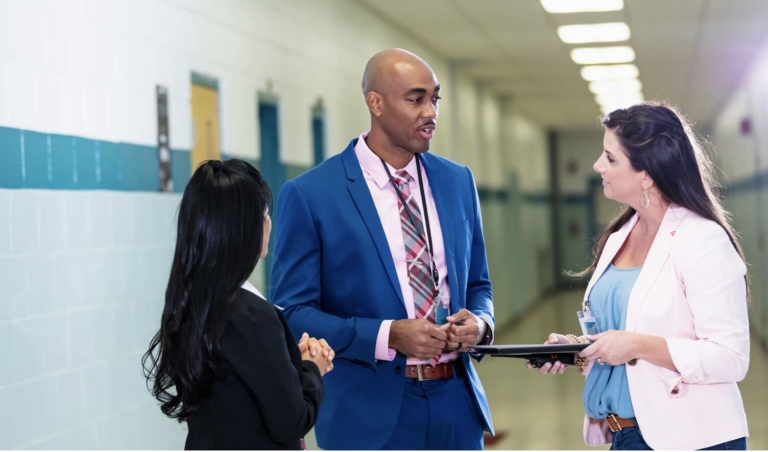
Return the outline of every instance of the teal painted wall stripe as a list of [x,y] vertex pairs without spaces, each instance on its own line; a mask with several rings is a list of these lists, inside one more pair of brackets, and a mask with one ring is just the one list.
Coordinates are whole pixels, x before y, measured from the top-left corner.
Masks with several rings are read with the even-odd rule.
[[188,151],[172,150],[171,161],[171,173],[174,184],[174,192],[182,194],[191,176],[191,153]]
[[[50,134],[5,127],[0,127],[0,188],[21,189],[27,188],[81,190],[158,191],[158,181],[159,165],[156,147],[126,143],[119,143],[64,135]],[[172,172],[174,183],[174,191],[182,192],[190,177],[190,152],[185,150],[172,150]]]
[[736,193],[761,190],[768,185],[768,171],[758,173],[752,176],[730,184],[729,186],[724,186],[724,191],[728,191]]
[[572,193],[570,194],[565,194],[561,195],[561,202],[568,205],[589,204],[592,202],[592,198],[589,193],[579,194]]
[[502,189],[486,187],[478,186],[477,189],[479,199],[484,202],[494,200],[505,202],[508,198],[508,194],[506,189]]
[[530,203],[547,204],[551,202],[551,195],[548,193],[523,193],[522,196],[523,201]]

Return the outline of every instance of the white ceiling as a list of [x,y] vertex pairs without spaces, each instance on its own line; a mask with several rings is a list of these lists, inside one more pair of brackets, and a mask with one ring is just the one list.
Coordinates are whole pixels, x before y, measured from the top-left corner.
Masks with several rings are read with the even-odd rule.
[[[570,55],[571,48],[586,46],[563,44],[556,34],[558,25],[623,21],[630,26],[632,36],[627,44],[635,48],[645,98],[649,100],[665,100],[677,106],[691,119],[705,127],[711,124],[726,100],[748,69],[752,60],[768,37],[768,0],[625,0],[625,10],[615,12],[560,14],[547,14],[537,0],[359,0],[384,19],[413,36],[440,55],[459,66],[467,74],[498,94],[511,96],[518,108],[540,124],[560,130],[594,128],[600,111]],[[588,44],[588,46],[625,45],[621,43]]]

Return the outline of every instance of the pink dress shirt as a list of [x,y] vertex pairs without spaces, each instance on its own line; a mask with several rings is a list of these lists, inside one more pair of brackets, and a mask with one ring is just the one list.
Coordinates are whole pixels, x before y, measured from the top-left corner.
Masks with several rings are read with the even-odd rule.
[[[390,248],[409,319],[415,319],[415,312],[412,289],[409,282],[406,260],[406,256],[398,205],[398,199],[395,189],[392,185],[380,158],[370,150],[365,140],[370,132],[360,135],[355,151],[376,208]],[[443,292],[446,302],[450,304],[450,290],[447,278],[447,266],[442,233],[435,204],[426,174],[422,165],[422,177],[434,248],[433,253],[439,276],[439,287]],[[377,339],[374,357],[378,360],[392,361],[396,354],[395,349],[389,347],[389,334],[392,320],[384,320],[381,325]],[[404,169],[411,177],[409,184],[411,193],[423,212],[416,163],[413,158]],[[459,357],[457,352],[441,354],[440,363],[452,361]],[[406,360],[408,365],[428,363],[428,361],[410,357]],[[387,164],[393,175],[396,169]]]

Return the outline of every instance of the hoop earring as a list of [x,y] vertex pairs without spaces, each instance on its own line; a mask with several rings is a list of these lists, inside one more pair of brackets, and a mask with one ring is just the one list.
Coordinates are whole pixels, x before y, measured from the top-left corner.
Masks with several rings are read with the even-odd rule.
[[646,190],[642,190],[641,200],[641,204],[643,208],[648,208],[650,205],[650,198]]

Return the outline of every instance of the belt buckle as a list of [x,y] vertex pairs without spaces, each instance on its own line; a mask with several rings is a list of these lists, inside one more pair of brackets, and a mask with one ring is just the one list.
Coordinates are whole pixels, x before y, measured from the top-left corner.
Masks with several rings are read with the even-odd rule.
[[610,414],[609,413],[608,418],[614,421],[616,428],[615,430],[609,421],[608,424],[611,431],[615,433],[616,432],[623,430],[623,429],[620,425],[615,414]]
[[422,370],[422,364],[417,364],[416,367],[417,369],[418,381],[424,381]]

